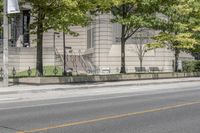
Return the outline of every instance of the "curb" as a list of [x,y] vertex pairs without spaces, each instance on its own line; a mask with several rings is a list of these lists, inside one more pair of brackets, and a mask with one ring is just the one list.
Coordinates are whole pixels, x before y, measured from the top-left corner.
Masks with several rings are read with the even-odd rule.
[[118,84],[114,85],[116,84],[108,85],[93,85],[83,86],[79,86],[75,87],[71,86],[68,88],[59,88],[45,89],[29,90],[20,90],[6,91],[0,92],[0,95],[17,94],[15,93],[26,93],[30,92],[35,93],[43,92],[52,91],[62,91],[67,90],[82,89],[102,88],[115,87],[120,87],[124,86],[122,87],[131,86],[138,86],[153,85],[168,84],[178,83],[189,82],[199,82],[200,80],[200,79],[198,80],[194,80],[190,79],[192,80],[188,80],[174,81],[161,82],[157,82],[141,83],[136,83],[120,84],[120,85]]

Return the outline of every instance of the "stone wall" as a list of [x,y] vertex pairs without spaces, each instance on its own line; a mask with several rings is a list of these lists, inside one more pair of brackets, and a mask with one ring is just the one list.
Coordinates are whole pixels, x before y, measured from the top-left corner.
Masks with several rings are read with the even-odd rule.
[[[36,66],[36,48],[34,47],[29,48],[17,47],[10,47],[9,50],[9,71],[11,72],[13,68],[14,67],[18,72],[21,71],[28,70],[29,66],[31,68],[35,68]],[[43,58],[44,66],[53,65],[55,65],[55,60],[54,49],[50,47],[45,47],[43,51]],[[0,57],[0,67],[2,67],[3,63],[3,56],[1,52]],[[1,48],[0,48],[1,50],[3,49]]]
[[34,84],[38,85],[47,84],[60,84],[79,83],[83,83],[96,82],[100,82],[119,81],[137,80],[152,79],[158,79],[173,78],[177,78],[196,77],[200,77],[200,73],[198,72],[196,73],[158,73],[140,74],[136,74],[120,75],[122,74],[114,75],[100,75],[92,76],[94,75],[88,76],[84,76],[66,77],[46,77],[28,78],[18,78],[10,79],[10,82],[16,84]]
[[[67,35],[66,33],[65,39],[66,45],[67,47],[71,47],[74,51],[77,54],[80,49],[84,54],[87,46],[86,29],[79,26],[76,26],[71,28],[72,31],[79,33],[79,36],[75,36]],[[56,31],[50,30],[49,31],[44,33],[43,42],[43,46],[46,47],[54,47],[54,32]],[[63,33],[58,31],[59,35],[56,34],[55,37],[55,47],[61,55],[62,53],[63,55]],[[33,41],[36,39],[36,35],[31,35],[31,41],[32,39],[31,46],[31,47],[35,47],[36,45],[36,41]]]

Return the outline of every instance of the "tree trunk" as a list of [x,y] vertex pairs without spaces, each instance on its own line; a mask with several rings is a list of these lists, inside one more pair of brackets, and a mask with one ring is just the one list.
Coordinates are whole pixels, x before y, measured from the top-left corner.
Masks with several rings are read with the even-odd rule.
[[43,76],[43,14],[41,10],[41,8],[38,12],[38,16],[37,31],[37,57],[36,72],[36,76]]
[[178,72],[178,63],[180,51],[179,49],[175,48],[175,56],[174,69],[175,72]]
[[141,58],[139,59],[140,63],[140,71],[142,72],[143,63],[143,59]]
[[140,35],[140,39],[139,52],[139,56],[138,54],[139,58],[140,66],[140,70],[142,73],[143,61],[143,49],[142,42],[141,33]]
[[122,31],[121,44],[121,69],[120,73],[125,74],[126,73],[125,62],[125,56],[126,58],[125,51],[125,45],[126,41],[125,36],[125,25],[122,25]]

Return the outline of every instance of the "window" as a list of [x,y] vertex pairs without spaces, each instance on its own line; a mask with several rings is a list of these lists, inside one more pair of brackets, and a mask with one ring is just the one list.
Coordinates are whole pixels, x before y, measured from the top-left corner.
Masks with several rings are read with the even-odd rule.
[[16,16],[12,18],[10,24],[10,35],[8,36],[10,36],[9,40],[11,44],[11,46],[15,47],[16,46],[17,34],[17,28],[16,30],[17,26],[16,24],[17,18]]
[[120,44],[121,40],[121,31],[122,29],[120,24],[114,23],[113,26],[113,44]]
[[95,36],[94,35],[95,28],[91,26],[87,31],[87,48],[90,49],[88,48],[93,48],[95,46],[94,39]]
[[30,45],[30,31],[29,27],[30,23],[30,10],[24,10],[23,13],[23,44],[24,42],[23,46],[25,47],[29,47]]

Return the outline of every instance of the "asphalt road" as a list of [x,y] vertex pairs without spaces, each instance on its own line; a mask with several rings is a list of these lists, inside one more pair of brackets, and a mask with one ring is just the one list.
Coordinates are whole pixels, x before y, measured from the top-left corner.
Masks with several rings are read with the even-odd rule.
[[[36,101],[28,101],[4,103],[0,103],[0,133],[200,133],[200,86],[195,86],[191,83],[187,83],[187,87],[181,90],[181,83],[179,83],[175,89],[170,89],[170,91],[162,91],[160,90],[137,93],[133,93],[107,94],[109,95],[104,94],[96,96],[89,96],[70,98],[51,99]],[[165,87],[171,85],[164,84]],[[156,85],[153,87],[162,87]]]

